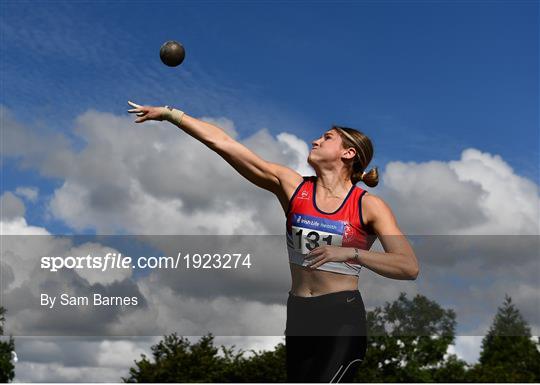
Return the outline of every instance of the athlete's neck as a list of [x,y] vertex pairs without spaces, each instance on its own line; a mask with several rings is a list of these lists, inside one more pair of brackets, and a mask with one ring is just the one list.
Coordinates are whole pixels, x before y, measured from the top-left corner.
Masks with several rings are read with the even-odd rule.
[[350,179],[345,179],[341,176],[334,172],[335,173],[324,173],[317,175],[316,182],[318,195],[321,194],[323,198],[328,198],[332,197],[341,198],[347,194],[353,185]]

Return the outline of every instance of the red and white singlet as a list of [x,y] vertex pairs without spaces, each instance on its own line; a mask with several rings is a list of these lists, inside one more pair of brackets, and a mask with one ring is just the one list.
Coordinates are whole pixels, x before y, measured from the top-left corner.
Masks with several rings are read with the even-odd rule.
[[[348,247],[355,247],[361,249],[369,250],[376,236],[372,228],[364,223],[361,211],[361,200],[367,191],[357,186],[353,185],[339,208],[331,213],[324,212],[316,206],[316,176],[303,176],[304,179],[294,192],[290,200],[286,216],[286,224],[287,246],[290,263],[306,266],[308,261],[304,259],[305,254],[317,247],[323,245],[330,245]],[[352,258],[344,262],[329,261],[321,265],[317,269],[358,276],[362,266]]]

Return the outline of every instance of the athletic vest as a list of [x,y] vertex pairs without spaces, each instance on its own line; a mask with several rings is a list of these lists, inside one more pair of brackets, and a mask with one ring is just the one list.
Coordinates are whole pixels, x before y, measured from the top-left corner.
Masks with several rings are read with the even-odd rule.
[[[303,176],[304,180],[298,186],[290,199],[286,217],[286,225],[287,247],[290,263],[306,266],[308,261],[304,259],[305,254],[317,247],[323,245],[329,245],[358,248],[368,250],[373,242],[375,234],[370,226],[366,226],[363,220],[361,210],[361,199],[367,192],[358,186],[353,185],[339,208],[331,213],[324,212],[316,206],[316,176]],[[329,261],[321,265],[317,269],[358,276],[362,266],[352,258],[344,262]]]

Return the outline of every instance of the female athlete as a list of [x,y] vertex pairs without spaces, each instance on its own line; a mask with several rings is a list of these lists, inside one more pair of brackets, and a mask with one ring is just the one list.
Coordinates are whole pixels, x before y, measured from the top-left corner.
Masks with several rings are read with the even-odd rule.
[[[419,272],[417,259],[411,246],[401,231],[389,206],[380,198],[355,185],[361,180],[371,188],[378,184],[377,168],[364,172],[373,156],[373,148],[370,139],[359,131],[348,127],[334,126],[313,142],[307,161],[315,169],[316,176],[303,176],[285,166],[264,160],[215,125],[199,120],[171,107],[143,106],[127,101],[133,108],[127,111],[137,115],[136,124],[149,120],[169,121],[216,152],[252,183],[275,194],[286,216],[286,233],[292,283],[287,302],[287,317],[285,333],[287,378],[288,382],[352,382],[367,349],[366,311],[358,286],[358,276],[362,266],[388,278],[406,280],[415,280]],[[386,252],[368,251],[377,236]]]

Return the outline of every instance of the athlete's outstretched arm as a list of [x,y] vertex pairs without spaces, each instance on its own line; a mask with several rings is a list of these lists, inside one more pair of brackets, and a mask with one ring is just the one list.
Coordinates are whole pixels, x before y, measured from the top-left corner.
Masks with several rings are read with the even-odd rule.
[[164,107],[141,106],[132,102],[127,102],[134,108],[127,111],[138,115],[135,123],[141,123],[147,120],[166,120],[174,124],[191,136],[198,140],[217,153],[237,170],[244,177],[259,187],[278,194],[294,190],[303,177],[294,170],[282,165],[264,160],[245,146],[231,137],[220,127],[184,114],[179,122],[179,114],[171,113],[171,111]]

